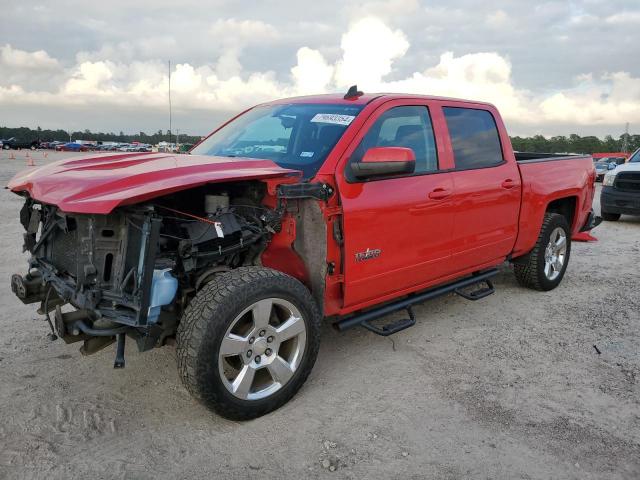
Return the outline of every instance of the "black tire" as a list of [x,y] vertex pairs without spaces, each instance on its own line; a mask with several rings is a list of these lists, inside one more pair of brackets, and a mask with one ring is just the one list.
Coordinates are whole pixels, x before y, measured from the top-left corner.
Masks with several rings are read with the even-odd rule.
[[620,220],[621,214],[617,213],[609,213],[602,211],[601,214],[603,220],[608,221],[616,221]]
[[4,150],[8,150],[10,149],[10,145],[6,144],[3,144],[3,148]]
[[[552,213],[546,213],[543,222],[536,244],[532,251],[526,256],[520,259],[514,260],[514,271],[516,279],[520,285],[533,289],[541,291],[548,291],[557,287],[561,282],[563,278],[570,259],[571,243],[571,234],[570,229],[565,217],[563,215]],[[557,277],[553,279],[549,279],[545,273],[545,253],[546,249],[549,244],[552,232],[559,227],[563,229],[566,237],[566,251],[564,263]]]
[[[319,348],[321,319],[316,305],[309,291],[297,280],[283,273],[263,267],[243,267],[218,275],[201,288],[188,306],[183,315],[177,331],[177,363],[182,382],[190,393],[204,405],[226,418],[237,420],[246,420],[258,417],[277,409],[293,397],[306,380],[315,362]],[[292,377],[278,390],[265,398],[253,400],[243,400],[233,395],[224,384],[218,365],[218,356],[222,341],[232,323],[242,311],[256,302],[267,298],[278,298],[291,303],[299,310],[305,323],[306,341],[302,359]]]

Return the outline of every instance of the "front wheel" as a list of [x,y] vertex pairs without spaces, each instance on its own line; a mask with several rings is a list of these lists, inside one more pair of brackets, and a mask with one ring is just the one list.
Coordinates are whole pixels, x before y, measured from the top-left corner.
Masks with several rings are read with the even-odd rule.
[[522,285],[536,290],[547,291],[556,288],[560,283],[566,271],[570,256],[571,246],[571,238],[570,229],[564,216],[553,213],[547,213],[544,218],[541,230],[535,246],[526,258],[514,261],[514,271],[517,281]]
[[282,406],[300,389],[312,369],[318,352],[320,333],[320,314],[308,290],[297,280],[280,272],[260,267],[242,267],[217,276],[200,289],[185,311],[177,331],[177,356],[179,372],[187,389],[204,404],[226,418],[244,420],[261,416]]

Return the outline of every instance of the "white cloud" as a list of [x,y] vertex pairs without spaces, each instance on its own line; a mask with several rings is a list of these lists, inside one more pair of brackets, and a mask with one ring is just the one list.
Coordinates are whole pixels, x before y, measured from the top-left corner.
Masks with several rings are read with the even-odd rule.
[[[250,43],[260,38],[276,40],[279,35],[263,22],[229,20],[216,22],[211,33],[221,37],[239,35],[240,43],[207,64],[180,63],[172,67],[173,108],[183,112],[239,110],[252,104],[286,96],[344,90],[353,83],[366,91],[390,91],[459,97],[492,102],[498,106],[507,121],[541,128],[545,125],[611,125],[629,122],[640,124],[640,79],[626,72],[613,72],[603,75],[586,73],[576,77],[572,87],[548,93],[534,93],[515,84],[510,59],[496,52],[483,52],[458,55],[445,51],[433,65],[402,75],[393,66],[409,52],[409,40],[402,31],[393,29],[379,19],[371,17],[354,22],[341,37],[339,58],[331,62],[317,49],[302,47],[297,50],[295,65],[290,68],[289,75],[279,76],[273,70],[247,72],[240,59],[243,41]],[[0,81],[0,105],[48,105],[62,110],[71,106],[136,108],[141,110],[164,109],[167,103],[167,64],[160,60],[134,61],[124,57],[120,61],[88,59],[78,55],[76,65],[67,72],[55,91],[44,91],[28,87],[17,81]],[[13,71],[60,69],[60,63],[43,51],[26,52],[7,45],[1,49],[0,60]],[[499,13],[492,21],[504,21]]]
[[608,16],[605,20],[607,24],[620,25],[626,24],[631,25],[640,25],[640,11],[625,11]]
[[627,121],[640,122],[640,79],[631,77],[628,73],[620,72],[604,76],[598,81],[589,76],[581,76],[576,86],[570,90],[556,93],[540,101],[539,105],[544,119],[551,122],[578,124],[601,123],[623,123]]
[[98,61],[100,62],[84,62],[80,64],[73,76],[67,81],[62,90],[63,94],[68,95],[90,95],[107,94],[109,90],[115,90],[113,86],[107,84],[114,76],[114,65],[110,62]]
[[527,110],[525,106],[528,101],[526,91],[519,91],[512,85],[511,66],[507,59],[495,53],[484,53],[468,54],[456,58],[450,51],[441,55],[439,63],[423,72],[417,72],[408,78],[385,84],[385,91],[416,93],[426,93],[434,95],[472,99],[494,103],[500,108],[504,116],[508,118],[516,118],[525,117]]
[[46,51],[42,50],[31,52],[13,48],[11,45],[7,44],[0,48],[0,64],[6,68],[26,70],[44,70],[48,71],[60,69],[60,63],[55,59],[50,57]]
[[295,87],[298,94],[311,94],[315,92],[323,92],[327,90],[334,74],[334,67],[328,64],[320,52],[306,47],[301,47],[297,53],[297,65],[292,68],[291,72],[294,79]]
[[409,47],[409,43],[405,35],[399,30],[392,30],[379,19],[371,17],[360,20],[352,24],[348,32],[342,36],[341,45],[343,56],[336,66],[336,81],[338,86],[345,86],[358,83],[365,88],[377,89],[382,82],[382,78],[391,72],[393,61],[404,55]]

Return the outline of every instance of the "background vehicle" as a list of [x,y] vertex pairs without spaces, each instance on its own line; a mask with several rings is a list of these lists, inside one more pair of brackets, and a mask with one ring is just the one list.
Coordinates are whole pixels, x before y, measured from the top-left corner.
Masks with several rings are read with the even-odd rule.
[[619,166],[605,175],[603,182],[603,187],[601,193],[601,214],[603,219],[609,221],[618,221],[622,214],[635,215],[640,215],[640,148],[630,158],[628,163]]
[[0,141],[4,150],[15,149],[13,150],[20,149],[29,149],[34,150],[38,148],[38,141],[25,141],[17,139],[13,136],[12,138],[1,140]]
[[58,146],[63,145],[67,142],[57,141],[56,141],[49,142],[48,147],[50,149],[51,149],[55,150]]
[[[591,157],[519,153],[515,156],[499,112],[490,104],[433,97],[405,95],[364,95],[354,87],[346,94],[286,99],[254,107],[222,126],[191,150],[190,155],[156,154],[105,155],[50,164],[13,177],[8,187],[26,198],[20,218],[25,230],[25,249],[32,253],[27,276],[13,275],[11,288],[24,303],[41,302],[43,312],[55,311],[55,333],[67,342],[83,341],[83,353],[92,353],[117,340],[115,367],[124,367],[125,337],[133,338],[141,351],[162,345],[168,337],[177,336],[178,367],[186,388],[206,405],[231,418],[250,419],[278,408],[294,395],[308,376],[318,352],[321,318],[331,317],[340,331],[357,325],[387,336],[415,324],[411,305],[452,291],[473,301],[494,293],[490,280],[501,262],[512,260],[517,281],[536,290],[553,290],[562,280],[571,254],[571,236],[596,224],[591,208],[595,175]],[[383,325],[374,322],[396,310],[407,310],[409,318]],[[69,303],[77,310],[63,313],[61,305]]]
[[596,170],[596,181],[601,181],[606,173],[610,170],[615,169],[617,165],[625,164],[627,158],[621,157],[604,157],[593,163]]
[[594,162],[599,161],[606,158],[614,158],[618,159],[621,158],[625,160],[629,158],[629,153],[621,152],[601,152],[599,153],[593,153],[592,155]]
[[138,143],[128,145],[125,150],[125,151],[130,152],[148,152],[152,151],[150,145]]
[[89,151],[90,147],[87,145],[80,144],[80,143],[71,142],[63,144],[55,146],[55,150],[59,151],[82,152]]

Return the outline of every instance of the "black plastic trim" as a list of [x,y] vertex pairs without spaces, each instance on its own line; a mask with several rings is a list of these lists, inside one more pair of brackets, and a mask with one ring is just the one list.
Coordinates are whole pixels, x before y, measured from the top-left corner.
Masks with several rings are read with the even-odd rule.
[[138,313],[138,325],[142,326],[146,326],[150,301],[153,276],[155,265],[156,254],[161,224],[162,220],[156,217],[151,217],[149,234],[146,239],[146,245],[143,272],[141,282],[141,288],[140,309]]
[[537,159],[517,160],[515,161],[520,164],[540,163],[558,161],[573,160],[589,158],[589,155],[565,155],[567,156],[547,157]]
[[286,199],[295,199],[314,198],[322,201],[326,201],[333,195],[334,191],[330,185],[323,183],[314,183],[302,182],[304,183],[288,184],[279,185],[277,191],[278,197]]

